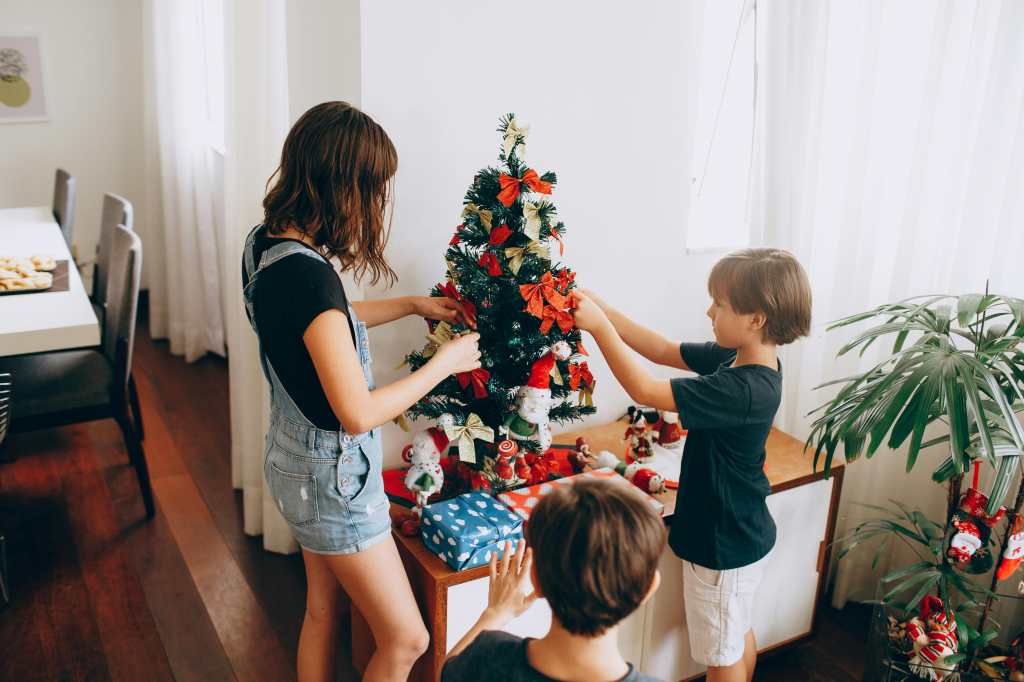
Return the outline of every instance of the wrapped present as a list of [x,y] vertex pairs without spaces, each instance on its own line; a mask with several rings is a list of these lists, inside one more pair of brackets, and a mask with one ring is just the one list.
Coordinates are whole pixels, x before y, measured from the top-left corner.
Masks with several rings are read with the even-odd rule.
[[[602,478],[625,485],[632,485],[629,481],[609,468],[601,468],[531,486],[498,494],[497,498],[525,520],[528,520],[532,510],[544,495],[549,493],[560,485],[568,485],[588,477]],[[664,503],[647,494],[651,505],[660,516],[664,510]]]
[[455,570],[463,570],[487,564],[493,551],[501,554],[505,541],[517,542],[523,536],[522,519],[503,504],[485,493],[470,492],[448,500],[435,503],[424,507],[422,516],[421,537],[425,545]]

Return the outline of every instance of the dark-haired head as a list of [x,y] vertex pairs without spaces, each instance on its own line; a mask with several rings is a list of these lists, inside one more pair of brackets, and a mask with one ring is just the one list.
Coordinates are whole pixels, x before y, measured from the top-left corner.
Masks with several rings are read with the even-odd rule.
[[373,285],[383,278],[390,285],[397,277],[382,255],[391,229],[385,222],[393,177],[397,168],[397,151],[383,128],[369,116],[345,102],[325,102],[310,109],[294,124],[285,141],[279,166],[268,182],[268,191],[263,203],[265,214],[264,222],[270,234],[279,234],[293,227],[308,236],[329,256],[337,256],[344,269],[351,269],[358,280],[369,271]]

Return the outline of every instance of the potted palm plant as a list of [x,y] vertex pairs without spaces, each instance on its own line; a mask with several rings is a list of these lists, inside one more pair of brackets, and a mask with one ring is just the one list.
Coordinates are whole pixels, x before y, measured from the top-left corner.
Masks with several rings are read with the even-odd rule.
[[[968,677],[973,670],[993,677],[1013,669],[1015,658],[991,659],[986,649],[999,632],[989,614],[997,597],[997,577],[987,577],[988,563],[975,561],[973,556],[998,558],[1005,553],[1024,501],[1020,459],[1024,451],[1024,429],[1019,415],[1024,409],[1024,300],[987,293],[927,296],[881,306],[831,323],[829,330],[870,324],[838,351],[840,356],[856,351],[863,355],[873,344],[892,343],[883,359],[866,371],[822,385],[840,387],[834,397],[811,413],[814,422],[806,445],[814,450],[814,461],[828,472],[838,451],[849,462],[873,456],[883,447],[903,453],[909,473],[924,448],[942,446],[949,452],[932,473],[932,480],[948,487],[946,517],[939,523],[897,501],[892,509],[876,507],[881,516],[857,525],[849,535],[838,540],[841,558],[864,541],[877,541],[875,561],[894,539],[909,543],[920,560],[892,571],[882,578],[880,605],[895,631],[887,633],[896,641],[907,633],[899,627],[911,620],[927,597],[941,600],[943,614],[951,615],[949,631],[956,636],[940,654],[947,669],[956,666]],[[981,465],[994,470],[990,489],[962,494],[964,476]],[[1018,489],[1009,509],[1001,511],[1010,489]],[[942,434],[926,440],[926,434],[937,423]],[[978,517],[966,518],[965,504],[970,504]],[[923,653],[907,645],[905,656]],[[979,539],[967,531],[982,526]],[[973,549],[972,559],[965,564],[964,558]]]

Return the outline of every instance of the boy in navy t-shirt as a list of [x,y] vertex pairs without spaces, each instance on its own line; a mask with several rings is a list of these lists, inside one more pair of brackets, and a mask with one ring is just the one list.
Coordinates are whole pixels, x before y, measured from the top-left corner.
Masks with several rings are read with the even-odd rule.
[[[805,271],[791,254],[777,249],[751,249],[727,255],[714,266],[707,285],[713,302],[708,310],[716,342],[678,344],[633,321],[586,290],[576,293],[576,326],[593,334],[613,373],[633,401],[660,409],[678,411],[681,425],[689,430],[682,459],[679,493],[668,544],[684,562],[684,604],[693,658],[709,667],[708,682],[752,679],[757,649],[752,626],[753,603],[770,552],[776,541],[776,528],[765,502],[771,488],[764,473],[765,443],[781,400],[781,368],[776,349],[810,333],[811,293]],[[656,379],[638,361],[630,348],[653,362],[697,373],[696,378]]]

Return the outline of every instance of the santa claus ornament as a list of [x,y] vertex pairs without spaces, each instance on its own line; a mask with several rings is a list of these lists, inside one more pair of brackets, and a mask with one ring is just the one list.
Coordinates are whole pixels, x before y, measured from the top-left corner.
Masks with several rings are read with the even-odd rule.
[[413,517],[404,521],[401,529],[404,535],[415,534],[422,511],[430,496],[440,491],[444,483],[444,472],[440,463],[444,452],[448,449],[449,441],[443,429],[446,419],[451,420],[450,414],[441,417],[442,428],[431,427],[414,435],[412,443],[406,445],[402,452],[403,460],[410,464],[404,482],[407,489],[414,493],[416,500],[416,505],[413,510]]
[[653,454],[653,437],[642,411],[631,405],[628,409],[629,419],[629,424],[623,438],[627,443],[628,451],[636,460],[643,461],[649,459]]
[[947,546],[946,556],[953,565],[966,573],[975,574],[987,573],[992,567],[993,559],[989,546],[992,529],[1005,515],[1006,509],[1002,506],[992,515],[987,514],[986,510],[989,501],[986,495],[978,491],[979,462],[975,462],[972,486],[961,498],[957,509],[952,516],[947,533]]
[[593,457],[591,453],[591,449],[586,440],[582,437],[578,437],[576,441],[576,449],[569,456],[569,462],[574,474],[578,474],[583,472],[586,466],[590,464]]
[[571,354],[570,346],[565,341],[558,341],[540,358],[533,363],[527,383],[518,389],[516,397],[516,411],[505,419],[504,426],[507,430],[510,438],[521,441],[534,441],[538,443],[538,452],[545,452],[551,447],[552,437],[549,416],[552,400],[550,385],[550,379],[553,372],[557,372],[555,365],[556,360],[567,360]]
[[671,450],[678,450],[683,447],[686,430],[680,426],[678,413],[669,411],[659,411],[659,420],[654,426],[654,441],[662,447]]
[[637,462],[627,464],[618,459],[614,454],[608,451],[603,451],[593,460],[592,467],[596,469],[605,468],[611,468],[643,491],[653,495],[665,492],[666,486],[663,476],[651,469],[643,466]]

